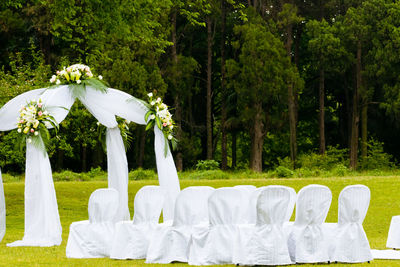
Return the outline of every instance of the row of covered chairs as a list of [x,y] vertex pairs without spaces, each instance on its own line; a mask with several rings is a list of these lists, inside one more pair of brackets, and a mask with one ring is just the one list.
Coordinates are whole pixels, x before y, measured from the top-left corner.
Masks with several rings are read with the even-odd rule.
[[[273,265],[335,261],[346,262],[362,262],[372,260],[369,244],[362,225],[368,209],[370,197],[369,189],[362,185],[349,186],[342,190],[339,197],[338,224],[324,224],[332,199],[331,191],[327,187],[320,185],[310,185],[301,189],[297,195],[293,188],[282,186],[269,186],[258,188],[251,186],[240,186],[229,188],[189,187],[181,191],[176,200],[174,218],[172,222],[158,223],[163,204],[164,194],[159,186],[146,186],[139,190],[135,197],[133,222],[118,222],[114,228],[113,213],[116,209],[112,207],[118,199],[113,189],[101,189],[94,192],[89,201],[89,221],[76,222],[71,225],[67,248],[67,256],[80,258],[101,257],[110,257],[116,259],[146,259],[146,263],[169,263],[174,261],[187,262],[192,265],[228,264],[259,265]],[[294,223],[289,222],[296,203],[296,217]],[[95,210],[102,216],[104,222],[99,222]],[[105,197],[100,192],[110,191],[110,197]],[[100,205],[101,201],[109,204]]]

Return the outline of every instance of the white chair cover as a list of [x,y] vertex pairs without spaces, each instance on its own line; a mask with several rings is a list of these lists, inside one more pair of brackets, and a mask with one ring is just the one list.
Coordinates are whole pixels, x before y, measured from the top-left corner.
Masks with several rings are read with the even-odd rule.
[[1,242],[5,234],[6,230],[6,211],[5,200],[3,184],[1,172],[1,168],[0,170],[0,242]]
[[157,186],[144,186],[136,194],[134,202],[134,216],[133,221],[124,221],[116,223],[116,228],[115,235],[112,242],[110,257],[114,259],[142,259],[146,258],[149,241],[150,241],[155,230],[163,226],[158,224],[161,212],[165,199],[165,194],[161,187]]
[[246,199],[245,201],[248,203],[247,207],[242,213],[245,218],[245,223],[255,223],[256,217],[256,207],[255,203],[252,202],[252,197],[257,191],[257,187],[253,185],[237,185],[232,188],[234,188],[240,190],[243,194]]
[[341,192],[339,196],[338,223],[337,227],[334,233],[334,242],[333,255],[331,258],[332,261],[354,263],[370,261],[373,259],[372,256],[371,251],[367,237],[362,225],[362,224],[367,213],[370,201],[370,192],[369,188],[363,185],[352,185],[344,188]]
[[287,242],[287,237],[283,231],[283,224],[286,220],[287,214],[287,210],[291,208],[292,189],[284,186],[268,186],[260,192],[257,202],[257,222],[255,226],[251,226],[247,228],[243,228],[236,243],[234,259],[234,263],[244,265],[284,265],[292,263],[290,259]]
[[114,189],[107,188],[109,189],[97,189],[90,195],[88,207],[89,220],[84,221],[74,222],[70,225],[70,230],[66,250],[66,256],[69,258],[95,258],[108,257],[110,254],[111,244],[114,233],[115,218],[118,210],[119,198],[118,192]]
[[239,232],[239,224],[247,223],[246,217],[242,214],[246,211],[248,204],[244,195],[239,189],[225,187],[217,189],[209,196],[208,205],[209,217],[210,225],[207,230],[193,234],[190,247],[189,258],[189,265],[231,264],[233,260],[234,243]]
[[397,216],[393,216],[391,220],[390,227],[388,232],[388,236],[386,246],[389,248],[400,249],[400,217],[399,215]]
[[206,186],[198,186],[194,187],[188,187],[181,191],[176,200],[174,221],[172,226],[158,230],[154,235],[149,246],[146,259],[146,263],[170,263],[174,261],[184,262],[188,262],[189,244],[192,234],[196,231],[204,231],[204,229],[208,227],[209,222],[208,215],[208,199],[214,188]]
[[328,213],[332,198],[331,190],[328,187],[320,185],[309,185],[299,190],[296,208],[296,217],[288,242],[290,255],[293,262],[306,263],[327,262],[330,260],[328,250],[329,246],[327,237],[323,230],[323,224]]

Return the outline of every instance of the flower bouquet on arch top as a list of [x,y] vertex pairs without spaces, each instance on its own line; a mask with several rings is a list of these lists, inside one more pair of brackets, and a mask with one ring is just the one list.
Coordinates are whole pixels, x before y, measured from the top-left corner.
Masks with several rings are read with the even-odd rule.
[[[36,147],[44,151],[46,146],[50,139],[50,134],[48,128],[53,127],[57,132],[58,128],[58,125],[54,117],[50,115],[46,108],[41,99],[37,100],[32,100],[25,105],[21,107],[20,111],[20,115],[18,119],[17,126],[17,130],[21,135],[22,139],[21,143],[26,139],[28,143],[32,143]],[[40,137],[42,138],[43,142],[40,141]]]
[[74,64],[57,71],[56,74],[51,77],[50,82],[55,85],[51,87],[55,87],[59,85],[68,85],[74,97],[78,97],[83,96],[86,90],[86,87],[89,86],[98,91],[105,93],[108,87],[102,82],[103,77],[99,74],[96,78],[93,74],[89,66],[81,64]]
[[149,100],[146,106],[150,109],[145,115],[145,120],[147,123],[146,130],[153,129],[155,125],[163,132],[165,140],[165,149],[164,154],[166,157],[168,150],[168,142],[170,142],[173,150],[175,150],[177,146],[177,140],[174,135],[174,131],[175,127],[174,121],[172,120],[172,116],[168,109],[167,105],[163,103],[160,97],[153,98],[153,93],[148,93]]

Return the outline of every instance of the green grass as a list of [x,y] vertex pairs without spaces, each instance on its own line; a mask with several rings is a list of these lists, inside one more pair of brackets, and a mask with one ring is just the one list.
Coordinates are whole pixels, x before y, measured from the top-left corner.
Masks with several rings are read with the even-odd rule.
[[[24,218],[24,182],[9,182],[4,184],[7,210],[7,230],[4,238],[0,245],[0,266],[144,266],[163,266],[161,265],[145,265],[144,261],[136,260],[119,261],[108,259],[67,259],[65,255],[66,244],[69,230],[69,226],[72,222],[87,219],[87,203],[90,195],[95,189],[107,187],[107,181],[93,181],[89,182],[56,182],[55,184],[61,221],[63,229],[63,241],[61,246],[47,248],[29,247],[19,247],[13,248],[5,247],[7,243],[23,238]],[[207,185],[215,187],[230,186],[241,184],[251,184],[258,186],[277,184],[291,186],[297,191],[305,185],[316,183],[328,186],[332,190],[333,200],[326,222],[337,222],[337,199],[340,192],[346,185],[355,184],[366,184],[371,190],[372,196],[369,211],[363,224],[372,248],[384,249],[391,217],[400,213],[400,177],[396,176],[387,177],[351,177],[343,178],[261,179],[203,180],[181,180],[181,187],[183,188],[194,185]],[[134,196],[138,189],[145,185],[157,184],[156,179],[146,181],[130,181],[129,186],[129,207],[133,216],[133,202]],[[358,266],[400,266],[400,261],[375,260],[369,264],[354,264]],[[185,264],[174,264],[168,266],[188,266]],[[334,264],[331,266],[348,266],[350,265]]]

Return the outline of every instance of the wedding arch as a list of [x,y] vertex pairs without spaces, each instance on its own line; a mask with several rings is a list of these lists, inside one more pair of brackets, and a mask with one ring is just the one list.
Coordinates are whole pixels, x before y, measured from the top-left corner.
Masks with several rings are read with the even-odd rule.
[[[59,125],[66,117],[73,104],[77,98],[99,122],[107,128],[106,138],[108,173],[108,187],[118,190],[120,198],[119,207],[116,220],[128,220],[130,216],[128,206],[128,167],[125,149],[116,118],[118,116],[138,124],[147,124],[145,116],[149,110],[141,101],[122,91],[110,88],[102,91],[88,85],[80,94],[75,94],[73,90],[77,88],[70,85],[59,85],[54,87],[38,89],[26,92],[12,99],[0,109],[0,131],[7,131],[16,129],[21,106],[32,100],[40,99],[47,108],[48,112]],[[60,245],[62,232],[53,180],[51,167],[47,152],[39,149],[27,140],[26,153],[25,188],[25,227],[23,239],[9,244],[7,246],[47,246]],[[162,131],[154,124],[155,141],[154,145],[159,183],[166,193],[166,199],[163,211],[164,220],[172,220],[175,200],[180,188],[177,172],[168,144]]]

